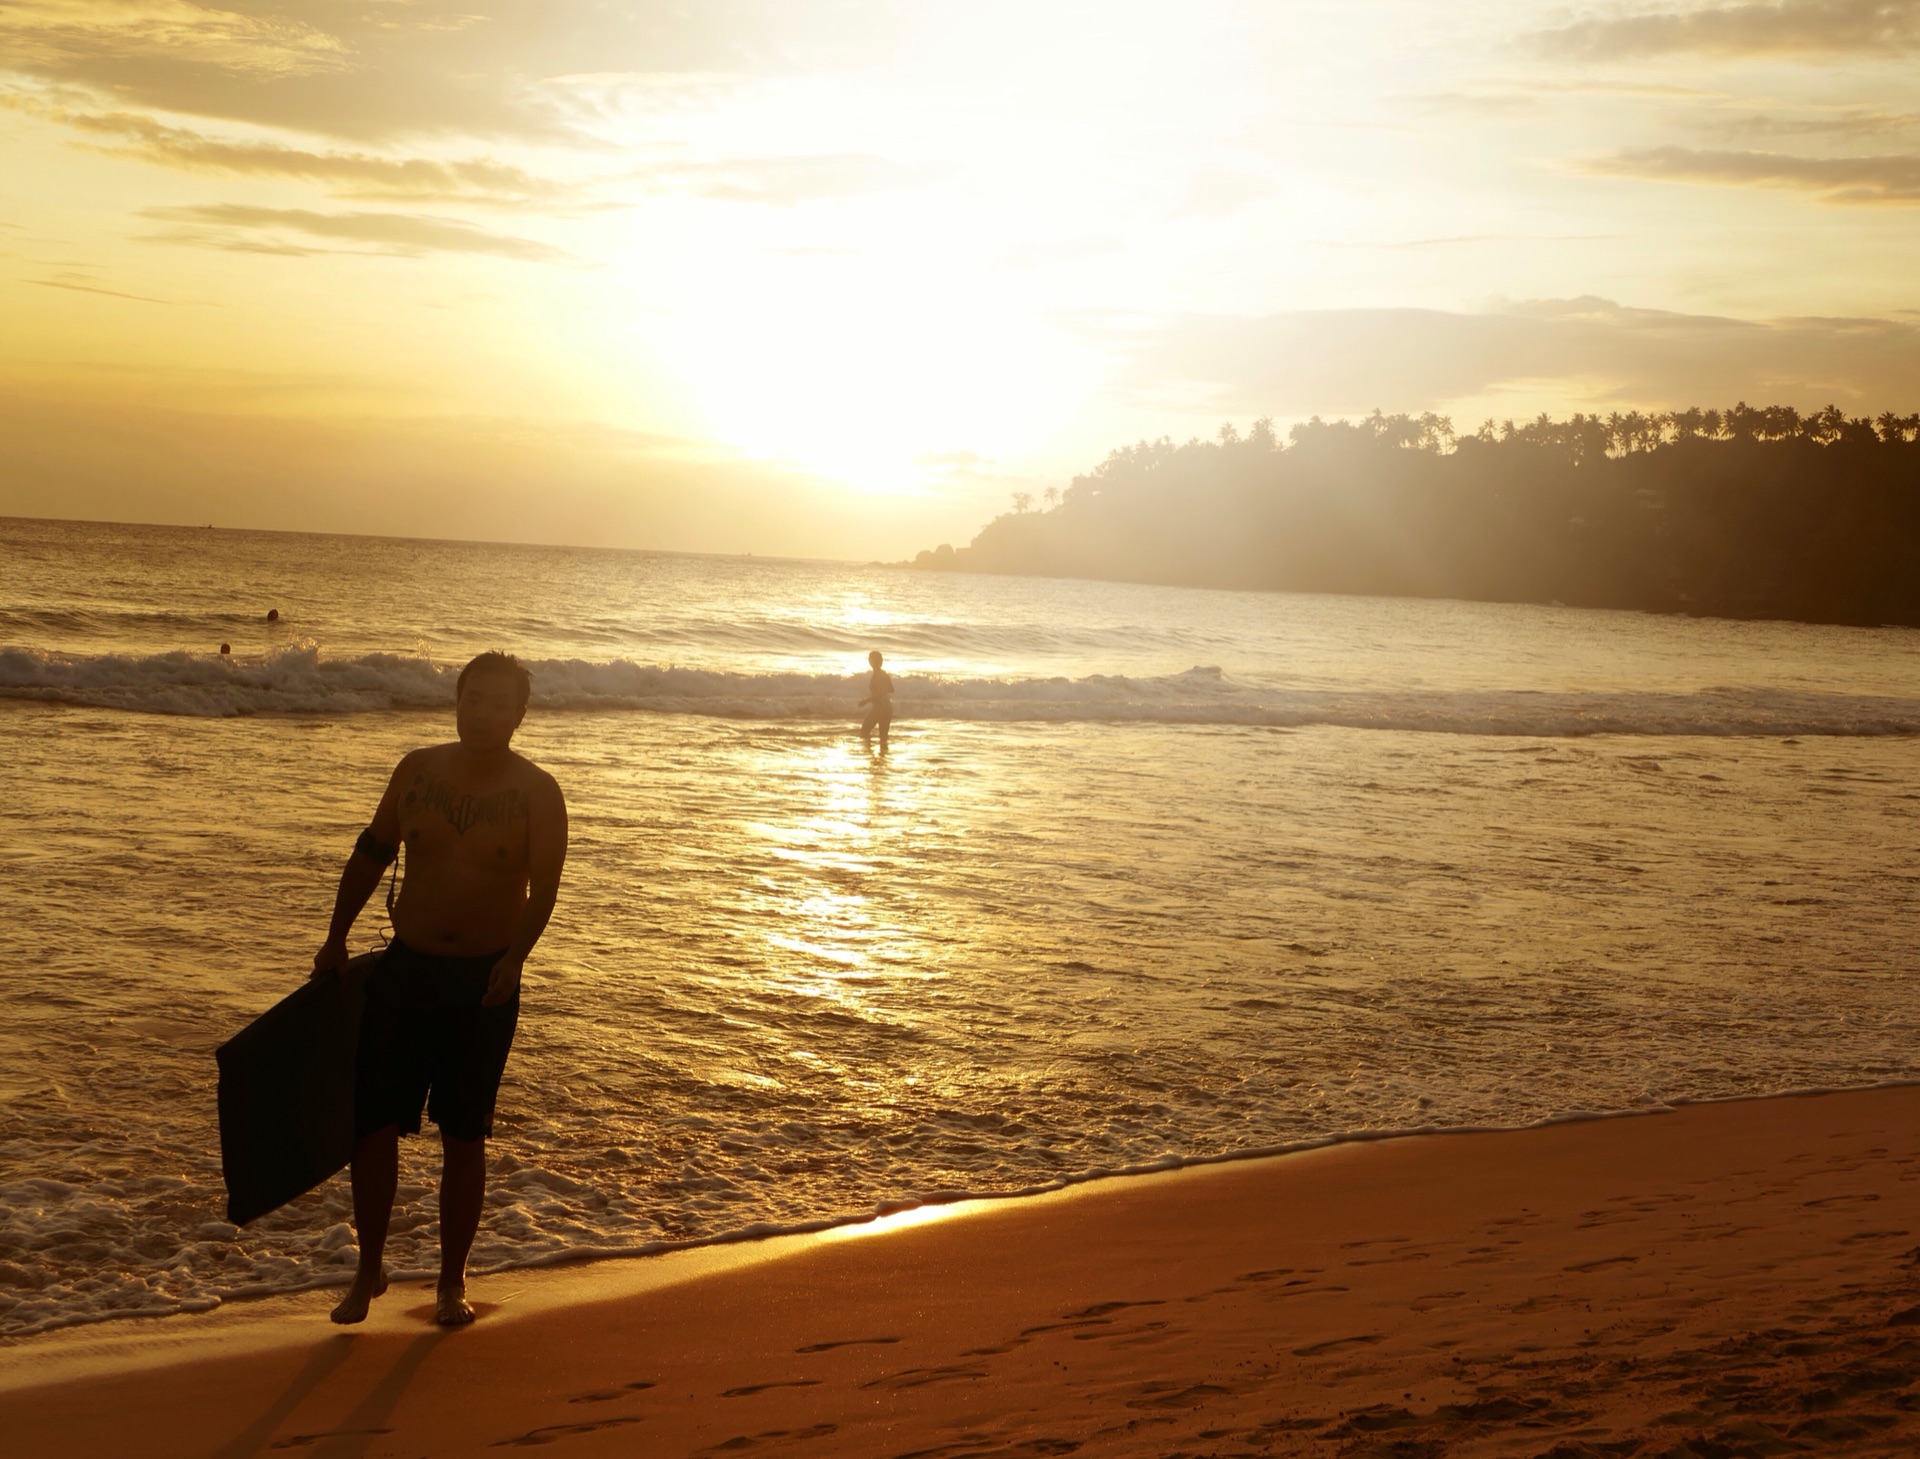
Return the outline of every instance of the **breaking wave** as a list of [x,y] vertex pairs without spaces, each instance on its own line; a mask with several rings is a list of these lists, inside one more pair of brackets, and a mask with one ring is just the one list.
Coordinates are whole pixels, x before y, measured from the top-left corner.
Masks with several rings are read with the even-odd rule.
[[[1669,692],[1319,690],[1272,687],[1240,680],[1210,666],[1167,675],[1005,678],[897,676],[896,708],[903,720],[1118,722],[1285,727],[1324,725],[1363,729],[1542,737],[1606,734],[1671,735],[1920,735],[1920,698],[1751,688]],[[191,717],[275,714],[322,715],[447,708],[453,700],[456,669],[422,657],[385,653],[330,657],[308,642],[252,658],[176,652],[149,655],[56,653],[26,648],[0,648],[0,697]],[[532,659],[535,707],[551,711],[634,711],[762,720],[835,721],[848,719],[863,687],[863,675],[734,672],[609,660]]]

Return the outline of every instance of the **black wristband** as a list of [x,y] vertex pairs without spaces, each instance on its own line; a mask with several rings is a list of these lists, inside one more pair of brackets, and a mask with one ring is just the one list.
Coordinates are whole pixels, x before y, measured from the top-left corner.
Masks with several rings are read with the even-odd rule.
[[360,832],[355,844],[355,851],[383,867],[392,863],[398,855],[398,846],[382,841],[375,836],[369,827]]

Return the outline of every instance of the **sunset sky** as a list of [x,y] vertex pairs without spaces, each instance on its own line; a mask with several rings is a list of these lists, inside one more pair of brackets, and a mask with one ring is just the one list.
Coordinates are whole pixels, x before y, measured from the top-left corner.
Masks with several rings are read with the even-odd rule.
[[0,513],[848,557],[900,557],[941,541],[964,542],[1017,491],[1043,492],[1140,436],[1212,434],[1222,421],[1431,408],[1462,423],[1549,411],[1763,402],[1920,410],[1920,3],[1802,0],[1711,6],[1354,0],[1323,3],[651,0],[362,0],[228,5],[177,0],[0,0]]

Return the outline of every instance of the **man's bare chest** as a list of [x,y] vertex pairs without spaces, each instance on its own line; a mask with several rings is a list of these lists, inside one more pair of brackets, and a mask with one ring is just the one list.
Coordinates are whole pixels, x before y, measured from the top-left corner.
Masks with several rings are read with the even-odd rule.
[[525,863],[530,807],[525,789],[513,784],[464,784],[429,768],[415,774],[403,791],[400,808],[401,832],[411,855],[423,861],[443,858],[503,869]]

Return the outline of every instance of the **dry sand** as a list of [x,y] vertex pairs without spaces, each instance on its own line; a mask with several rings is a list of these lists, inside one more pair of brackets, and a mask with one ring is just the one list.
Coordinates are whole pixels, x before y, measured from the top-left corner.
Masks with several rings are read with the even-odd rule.
[[476,1281],[481,1323],[457,1333],[430,1329],[431,1292],[399,1287],[351,1334],[327,1324],[331,1292],[0,1348],[0,1448],[10,1455],[423,1456],[540,1448],[558,1455],[936,1456],[1135,1455],[1729,1455],[1920,1454],[1920,1088],[1722,1104],[1513,1133],[1416,1137],[1097,1183],[1034,1199],[975,1203],[839,1233]]

